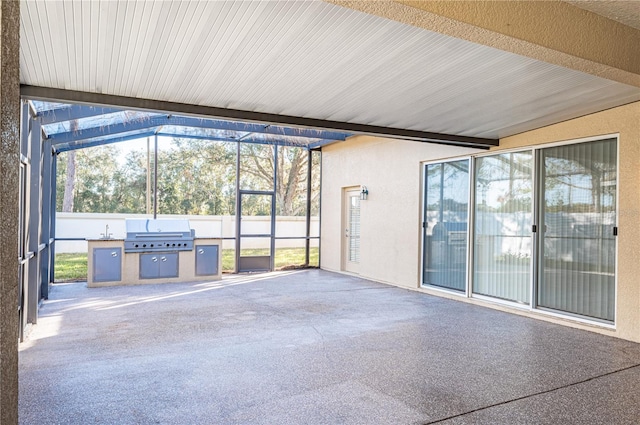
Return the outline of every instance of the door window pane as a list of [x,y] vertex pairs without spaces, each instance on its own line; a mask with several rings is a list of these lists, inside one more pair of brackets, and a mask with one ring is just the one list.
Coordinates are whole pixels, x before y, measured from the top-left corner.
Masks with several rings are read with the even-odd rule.
[[475,189],[475,202],[474,258],[473,289],[475,293],[528,304],[530,299],[532,242],[531,230],[532,220],[532,152],[524,152],[499,154],[494,156],[478,158],[476,162]]
[[424,218],[425,222],[423,238],[424,244],[424,260],[423,283],[427,285],[433,285],[464,292],[465,290],[467,259],[467,233],[469,182],[469,161],[465,159],[460,161],[426,165],[425,170],[425,193]]
[[540,224],[538,306],[554,309],[611,321],[614,319],[615,264],[615,239],[613,232],[616,217],[617,153],[617,143],[616,139],[541,149],[541,167]]
[[351,262],[358,263],[360,256],[360,198],[356,191],[356,195],[350,195],[349,198],[348,231],[348,261]]

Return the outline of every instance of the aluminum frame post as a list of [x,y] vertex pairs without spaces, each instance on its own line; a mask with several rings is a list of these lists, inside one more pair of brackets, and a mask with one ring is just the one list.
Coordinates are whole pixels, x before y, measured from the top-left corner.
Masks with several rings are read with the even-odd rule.
[[274,173],[273,171],[273,194],[271,200],[271,227],[270,250],[271,254],[270,259],[270,271],[274,271],[275,267],[275,243],[276,221],[276,208],[277,186],[278,160],[278,146],[273,144]]
[[42,298],[47,299],[50,280],[51,264],[52,260],[50,256],[51,228],[51,221],[52,173],[52,164],[53,160],[52,147],[50,140],[45,140],[42,147],[43,151],[42,170],[42,182],[41,223],[39,254],[40,258],[39,262],[40,266],[40,294]]
[[154,220],[157,219],[158,197],[158,137],[156,134],[154,137],[154,183],[153,206],[153,216]]
[[240,141],[236,145],[236,206],[235,210],[236,218],[235,223],[236,227],[235,252],[235,263],[234,272],[239,273],[240,248],[241,218],[241,206],[240,183],[240,154],[241,156]]
[[310,262],[310,240],[311,228],[310,230],[311,222],[311,211],[312,175],[312,151],[307,149],[307,185],[306,190],[307,194],[306,205],[306,229],[305,252],[305,266],[308,267]]
[[40,264],[42,260],[40,253],[41,224],[43,217],[41,216],[42,194],[42,144],[41,135],[42,135],[40,122],[36,119],[31,119],[31,128],[29,140],[30,144],[28,158],[30,158],[29,181],[29,188],[28,245],[28,250],[30,259],[28,265],[28,277],[27,287],[25,292],[26,302],[26,322],[36,324],[38,316],[39,286],[41,283],[41,268]]
[[[51,149],[51,159],[52,163],[51,174],[52,177],[51,182],[50,213],[50,235],[49,258],[49,283],[53,283],[55,278],[55,253],[56,243],[55,239],[56,231],[56,211],[57,189],[57,169],[58,157]],[[47,287],[46,299],[48,297],[48,285]],[[48,155],[48,152],[44,153]]]

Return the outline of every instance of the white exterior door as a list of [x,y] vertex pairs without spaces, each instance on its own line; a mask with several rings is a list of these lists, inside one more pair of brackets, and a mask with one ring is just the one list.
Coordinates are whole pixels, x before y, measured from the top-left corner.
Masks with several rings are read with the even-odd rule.
[[355,273],[359,273],[360,253],[360,189],[349,189],[344,191],[343,206],[343,241],[343,269],[348,272]]

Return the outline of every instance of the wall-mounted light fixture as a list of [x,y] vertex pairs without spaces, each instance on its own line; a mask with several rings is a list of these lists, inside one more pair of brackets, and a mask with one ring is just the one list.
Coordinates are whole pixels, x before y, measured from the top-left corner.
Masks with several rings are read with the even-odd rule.
[[367,200],[369,192],[366,186],[361,186],[360,199],[363,200]]

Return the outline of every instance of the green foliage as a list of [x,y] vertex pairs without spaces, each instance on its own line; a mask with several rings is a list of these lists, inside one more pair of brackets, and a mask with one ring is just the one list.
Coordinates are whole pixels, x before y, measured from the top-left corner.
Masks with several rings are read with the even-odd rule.
[[213,143],[208,141],[194,140],[174,139],[172,146],[169,150],[160,150],[158,156],[158,212],[162,214],[211,215],[235,215],[235,179],[236,147],[235,143],[217,142]]
[[[158,214],[211,215],[235,215],[236,201],[236,166],[237,144],[233,142],[223,142],[189,139],[173,139],[168,147],[161,147],[158,152]],[[146,213],[147,152],[143,150],[131,150],[124,157],[116,144],[76,150],[76,174],[74,196],[74,212],[127,213]],[[278,215],[303,216],[306,212],[307,164],[308,158],[306,149],[294,147],[278,147],[278,169],[276,192],[276,209]],[[241,189],[272,191],[274,186],[274,145],[241,144],[240,179]],[[267,197],[243,197],[243,215],[270,215],[271,211]],[[61,212],[66,176],[66,153],[61,153],[58,159],[57,182],[57,210]],[[319,195],[319,155],[313,154],[312,194],[312,214],[318,215]],[[151,162],[150,171],[155,168]]]

